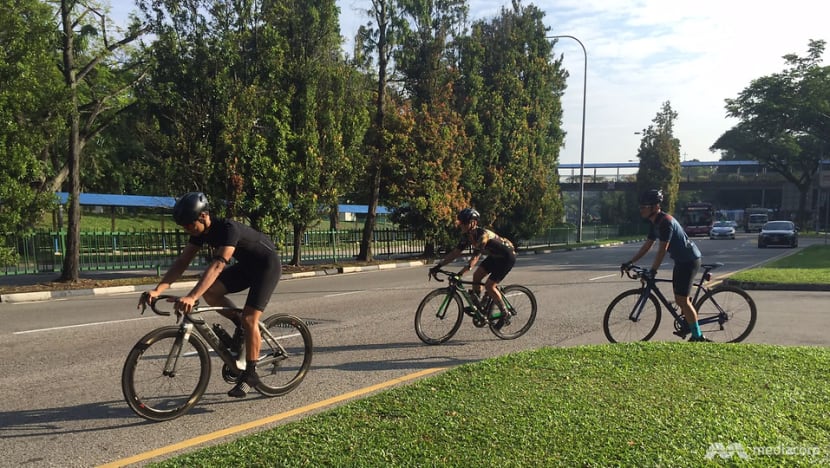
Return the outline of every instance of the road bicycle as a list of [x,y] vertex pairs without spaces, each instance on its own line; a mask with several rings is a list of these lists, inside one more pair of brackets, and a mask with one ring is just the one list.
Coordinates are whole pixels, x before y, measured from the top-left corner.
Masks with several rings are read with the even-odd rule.
[[[659,289],[658,283],[672,283],[670,279],[656,279],[649,269],[634,265],[624,271],[629,278],[641,280],[641,287],[623,292],[613,299],[606,311],[603,320],[603,330],[607,339],[612,343],[638,341],[646,341],[653,337],[657,330],[661,320],[661,304],[673,316],[674,334],[684,339],[691,331],[679,307],[667,298]],[[704,285],[712,278],[711,271],[724,265],[721,263],[701,264],[702,272],[701,279],[694,283],[696,287],[692,302],[698,314],[698,323],[705,337],[715,342],[740,342],[748,336],[754,327],[757,317],[756,304],[746,291],[738,287],[721,284],[711,288]]]
[[446,342],[459,330],[465,314],[471,317],[475,326],[479,328],[488,326],[494,335],[505,340],[518,338],[527,332],[536,320],[537,304],[534,294],[526,287],[519,285],[498,286],[508,313],[500,317],[490,319],[493,307],[497,307],[487,295],[480,301],[474,299],[472,294],[465,289],[465,285],[472,286],[477,284],[471,281],[463,281],[457,273],[444,270],[438,270],[429,276],[440,282],[445,281],[437,275],[447,276],[448,286],[430,291],[420,303],[415,314],[415,329],[418,337],[426,344],[434,345]]
[[[221,375],[226,382],[234,385],[246,366],[244,346],[236,352],[232,351],[234,341],[219,324],[210,324],[199,315],[208,312],[230,311],[241,314],[241,310],[225,307],[201,306],[197,305],[188,315],[176,312],[178,325],[164,326],[148,333],[138,341],[129,353],[123,368],[121,381],[123,394],[128,405],[138,415],[151,421],[167,421],[186,414],[200,399],[206,390],[211,374],[211,348],[223,363]],[[285,314],[275,314],[259,322],[262,344],[256,370],[262,382],[254,388],[265,397],[281,396],[291,391],[301,383],[310,368],[312,356],[312,338],[307,324],[298,317]],[[171,304],[177,297],[161,295],[149,304],[152,311],[158,315],[169,316],[172,312],[158,309],[160,304]]]

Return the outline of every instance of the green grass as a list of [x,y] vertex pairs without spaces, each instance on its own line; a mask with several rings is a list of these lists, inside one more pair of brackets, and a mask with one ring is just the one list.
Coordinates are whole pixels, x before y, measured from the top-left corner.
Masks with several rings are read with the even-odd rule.
[[[830,391],[824,378],[830,363],[830,350],[822,348],[672,343],[640,343],[566,348],[549,348],[519,353],[464,366],[264,432],[153,465],[158,467],[223,466],[444,466],[467,467],[490,466],[697,466],[727,463],[734,466],[813,466],[830,464]],[[741,444],[751,458],[707,461],[705,457],[712,444]],[[786,448],[815,453],[811,455],[762,455],[755,451],[765,447]]]
[[746,282],[762,283],[807,284],[830,284],[830,245],[813,245],[797,251],[793,254],[760,267],[738,273],[730,277],[731,280]]

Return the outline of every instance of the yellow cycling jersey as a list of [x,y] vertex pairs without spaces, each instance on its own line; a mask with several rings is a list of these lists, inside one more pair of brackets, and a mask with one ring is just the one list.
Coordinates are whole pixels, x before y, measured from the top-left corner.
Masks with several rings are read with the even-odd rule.
[[515,255],[515,248],[510,240],[500,236],[491,230],[480,227],[477,227],[466,234],[462,234],[461,238],[457,246],[458,249],[462,251],[471,246],[475,254],[482,253],[494,257],[506,257]]

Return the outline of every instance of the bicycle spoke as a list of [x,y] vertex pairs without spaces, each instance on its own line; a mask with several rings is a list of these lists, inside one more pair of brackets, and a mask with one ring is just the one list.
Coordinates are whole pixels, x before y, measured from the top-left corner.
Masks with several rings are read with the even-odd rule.
[[526,333],[531,327],[535,321],[537,310],[537,304],[536,299],[532,292],[525,287],[517,285],[510,285],[503,288],[503,298],[507,312],[507,316],[503,317],[500,321],[495,322],[490,325],[492,332],[501,339],[514,339],[519,337]]
[[429,344],[439,344],[447,341],[456,333],[461,324],[463,317],[463,311],[461,301],[458,295],[444,288],[430,292],[420,303],[415,316],[415,325],[416,333],[423,342]]
[[741,289],[730,286],[721,286],[705,294],[695,307],[698,313],[698,322],[703,333],[708,339],[717,342],[739,342],[746,338],[753,329],[757,316],[757,310],[754,302],[748,294]]
[[311,335],[306,324],[301,319],[289,315],[279,314],[270,317],[263,322],[261,329],[263,337],[259,360],[257,364],[257,372],[262,383],[257,389],[262,394],[268,396],[278,396],[288,393],[301,383],[310,367],[312,355],[312,346]]
[[643,289],[634,289],[622,293],[613,300],[607,309],[603,321],[603,330],[608,340],[613,343],[622,342],[647,341],[655,334],[661,319],[661,310],[656,298],[650,294],[643,299]]
[[135,413],[150,420],[160,421],[172,419],[188,411],[198,400],[206,389],[210,374],[210,357],[206,346],[192,335],[189,341],[183,341],[177,327],[167,327],[155,331],[144,338],[134,347],[127,359],[122,376],[122,388],[126,400]]

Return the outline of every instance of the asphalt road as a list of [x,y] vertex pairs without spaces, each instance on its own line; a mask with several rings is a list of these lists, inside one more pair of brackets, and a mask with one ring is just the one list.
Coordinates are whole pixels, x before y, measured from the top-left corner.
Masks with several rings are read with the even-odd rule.
[[[281,281],[268,313],[289,312],[313,322],[314,359],[311,371],[298,389],[284,397],[269,399],[254,393],[242,401],[225,396],[230,386],[221,379],[218,360],[214,360],[214,374],[204,398],[187,415],[167,423],[149,423],[134,415],[124,402],[120,387],[121,368],[128,351],[141,336],[157,327],[174,323],[172,317],[140,316],[135,307],[139,293],[70,298],[45,302],[0,304],[0,449],[2,466],[58,466],[139,465],[271,427],[401,383],[403,379],[507,353],[546,346],[567,346],[605,343],[600,324],[604,309],[615,295],[634,286],[634,281],[619,277],[618,264],[631,257],[640,244],[521,257],[507,282],[523,284],[535,291],[540,307],[536,323],[527,335],[515,341],[503,341],[466,320],[456,337],[442,346],[426,346],[419,341],[413,330],[414,311],[422,297],[439,284],[427,281],[427,267],[399,269]],[[747,341],[756,343],[826,346],[826,305],[830,292],[750,291],[759,308],[759,321]],[[777,256],[793,253],[788,249],[756,249],[754,236],[742,236],[735,240],[697,240],[707,260],[726,263],[716,274],[728,274]],[[675,340],[665,320],[656,339]]]

